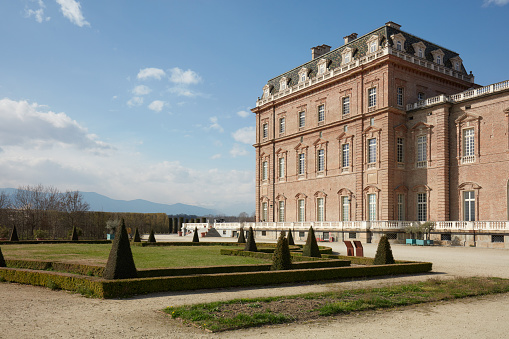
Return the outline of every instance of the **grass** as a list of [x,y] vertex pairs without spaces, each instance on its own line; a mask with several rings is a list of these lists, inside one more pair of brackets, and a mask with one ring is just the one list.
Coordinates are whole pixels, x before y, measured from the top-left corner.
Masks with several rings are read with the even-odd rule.
[[[133,257],[137,268],[182,267],[233,265],[268,263],[268,260],[249,257],[244,257],[226,256],[220,255],[221,246],[201,246],[197,247],[177,246],[146,247],[132,246]],[[111,248],[111,244],[10,244],[2,246],[2,253],[6,259],[25,259],[46,260],[63,262],[84,263],[91,265],[105,266]]]
[[397,285],[379,288],[361,289],[322,293],[314,293],[290,296],[249,299],[238,299],[220,302],[172,307],[168,307],[164,311],[172,317],[181,319],[185,322],[194,324],[202,328],[215,332],[265,325],[302,321],[324,317],[363,311],[398,307],[410,305],[462,298],[509,292],[509,279],[478,277],[470,277],[447,280],[433,279],[417,283]]

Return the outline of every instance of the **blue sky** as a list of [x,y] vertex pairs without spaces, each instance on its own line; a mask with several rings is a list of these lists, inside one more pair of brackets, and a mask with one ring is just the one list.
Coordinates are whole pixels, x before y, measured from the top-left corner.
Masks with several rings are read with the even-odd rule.
[[424,2],[404,1],[216,1],[24,0],[2,0],[0,4],[0,187],[43,184],[65,190],[95,191],[115,199],[144,199],[161,203],[183,203],[212,208],[228,214],[251,213],[255,210],[255,154],[252,145],[255,140],[255,116],[250,111],[268,80],[311,59],[311,47],[324,44],[337,48],[343,44],[343,36],[355,32],[362,36],[392,20],[402,26],[402,30],[458,52],[466,68],[476,76],[476,83],[486,85],[509,79],[507,59],[509,53],[508,34],[509,0],[428,1]]

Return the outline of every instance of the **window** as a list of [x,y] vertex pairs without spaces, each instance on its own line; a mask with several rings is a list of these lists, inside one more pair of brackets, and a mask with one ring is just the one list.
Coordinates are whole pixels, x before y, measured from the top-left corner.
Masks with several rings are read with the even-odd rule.
[[318,105],[318,121],[319,123],[324,121],[325,119],[325,107],[324,105],[320,105],[319,107]]
[[285,132],[285,118],[283,117],[279,119],[279,133],[281,134]]
[[424,49],[420,48],[418,50],[418,56],[419,58],[423,58],[424,56],[423,50]]
[[461,70],[460,63],[459,62],[455,62],[454,66],[456,71],[460,71]]
[[299,199],[298,202],[298,221],[300,222],[304,222],[305,220],[305,202],[303,199]]
[[282,157],[278,159],[278,177],[281,179],[285,177],[285,159],[286,158]]
[[262,164],[262,180],[264,180],[264,181],[268,179],[268,162],[266,161],[265,160]]
[[356,232],[349,232],[349,239],[356,239]]
[[324,198],[317,198],[317,221],[324,221],[324,213],[325,211]]
[[325,73],[325,63],[319,65],[318,74],[321,74]]
[[464,221],[475,221],[475,192],[473,191],[464,191],[463,193],[464,213]]
[[368,220],[371,221],[377,220],[377,207],[376,194],[368,194]]
[[418,95],[418,100],[420,101],[425,99],[425,94],[423,92],[419,92]]
[[278,222],[284,222],[285,220],[285,202],[283,201],[279,201],[278,204]]
[[300,82],[305,82],[307,77],[306,75],[307,74],[303,72],[303,73],[300,74]]
[[342,100],[342,110],[343,116],[348,116],[350,113],[350,97],[348,96],[349,97],[344,97]]
[[441,65],[442,61],[441,63],[442,59],[440,55],[437,55],[436,59],[436,63],[440,65]]
[[372,107],[376,106],[376,87],[375,87],[368,89],[368,107]]
[[267,98],[268,97],[270,93],[270,89],[268,88],[267,87],[264,91],[264,97]]
[[318,150],[317,159],[317,171],[319,172],[323,172],[325,168],[325,151],[324,149],[320,149]]
[[267,235],[267,231],[261,231],[261,236],[266,236]]
[[470,129],[464,129],[463,132],[463,157],[462,162],[464,163],[469,162],[473,162],[475,158],[474,159],[475,153],[474,154],[475,146],[475,142],[474,133],[475,133],[473,128],[468,128]]
[[441,236],[441,241],[451,241],[452,239],[451,234],[449,233],[442,233]]
[[286,88],[286,83],[285,82],[281,82],[280,85],[280,91],[283,90],[287,89]]
[[417,167],[420,168],[427,167],[427,137],[426,135],[422,135],[417,137]]
[[399,52],[400,51],[402,50],[402,46],[401,41],[397,41],[396,48]]
[[376,163],[376,157],[377,147],[376,138],[372,138],[368,140],[368,163],[372,164],[375,163]]
[[300,153],[299,155],[298,168],[298,175],[303,175],[305,172],[305,155],[304,153]]
[[268,220],[268,204],[267,202],[263,202],[262,205],[262,221],[264,222]]
[[348,143],[342,145],[342,167],[345,168],[349,167],[350,166],[349,161],[350,156],[349,153],[349,145]]
[[397,197],[397,220],[400,221],[404,221],[405,219],[405,195],[403,194],[398,194]]
[[351,57],[350,53],[346,54],[344,56],[344,63],[347,64],[345,63],[350,63],[351,59]]
[[417,193],[417,220],[420,221],[426,221],[427,219],[427,193]]
[[265,140],[268,136],[268,124],[266,123],[264,124],[263,125],[263,137]]
[[504,235],[492,235],[492,242],[495,243],[503,243],[504,241]]
[[404,161],[404,139],[402,138],[397,138],[397,153],[396,151],[397,161],[399,163],[403,163]]
[[342,221],[349,221],[350,209],[350,200],[348,196],[342,196],[341,199],[341,207],[342,217]]
[[371,53],[375,52],[377,48],[377,44],[376,41],[374,41],[370,43],[370,53]]
[[402,87],[398,87],[397,90],[397,105],[399,106],[403,106],[404,102],[403,100],[404,96],[403,97],[404,91]]
[[305,237],[305,232],[303,231],[299,231],[299,238],[301,238]]
[[301,111],[300,113],[299,111],[299,128],[301,128],[305,126],[305,111]]

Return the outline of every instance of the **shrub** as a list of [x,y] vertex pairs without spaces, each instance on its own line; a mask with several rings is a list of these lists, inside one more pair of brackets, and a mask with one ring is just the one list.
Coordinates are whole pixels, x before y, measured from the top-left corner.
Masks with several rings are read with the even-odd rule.
[[312,227],[310,227],[307,238],[306,243],[303,249],[303,256],[321,258],[321,256],[319,248],[316,240],[314,231]]
[[286,239],[284,231],[281,231],[273,256],[271,270],[287,270],[292,268],[291,256],[288,241],[288,239]]
[[198,231],[196,226],[195,228],[193,237],[192,242],[196,242],[195,243],[199,242]]
[[239,232],[238,243],[246,243],[246,240],[244,234],[244,229],[242,228],[240,228]]
[[133,237],[133,242],[141,242],[141,240],[138,228],[136,228],[135,230],[134,239]]
[[156,241],[155,237],[154,230],[152,229],[148,238],[148,242],[151,243],[155,243]]
[[7,237],[9,233],[8,229],[6,227],[2,226],[0,226],[0,238],[7,238]]
[[72,234],[71,239],[73,241],[77,241],[79,240],[78,233],[76,226],[74,226],[72,230]]
[[34,237],[37,239],[45,239],[49,238],[49,232],[46,230],[38,229],[34,231]]
[[293,237],[292,232],[290,229],[288,232],[288,238],[287,236],[288,244],[288,245],[293,246],[295,245]]
[[137,277],[137,273],[131,250],[129,240],[123,218],[122,221],[116,233],[116,234],[103,275],[104,279],[124,279],[135,278]]
[[16,227],[14,224],[12,231],[10,239],[10,241],[15,242],[15,241],[19,241],[19,238],[17,232]]
[[378,246],[376,254],[373,263],[374,265],[378,265],[393,264],[395,263],[392,252],[390,244],[386,235],[383,235],[380,240]]
[[247,241],[244,250],[247,251],[257,252],[257,246],[254,237],[254,232],[251,226],[249,228],[247,236]]
[[0,250],[0,267],[6,267],[6,263],[3,256],[1,249]]

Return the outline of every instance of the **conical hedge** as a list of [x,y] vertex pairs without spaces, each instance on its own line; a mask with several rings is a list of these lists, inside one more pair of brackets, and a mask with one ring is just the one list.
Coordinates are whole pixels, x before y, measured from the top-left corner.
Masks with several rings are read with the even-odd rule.
[[284,231],[281,231],[273,256],[272,261],[272,265],[271,270],[287,270],[292,268],[291,256],[289,248],[288,240],[285,236]]
[[251,226],[249,228],[247,236],[247,241],[245,246],[244,251],[248,251],[257,252],[257,246],[255,242],[254,236],[254,232]]
[[199,242],[199,239],[197,227],[195,227],[194,233],[193,237],[192,242]]
[[12,231],[10,239],[10,241],[19,241],[19,238],[17,232],[16,227],[14,224]]
[[152,229],[148,238],[148,242],[150,243],[154,243],[156,242],[155,235],[153,229]]
[[310,227],[307,238],[306,243],[303,249],[303,256],[312,257],[316,257],[321,258],[321,256],[315,236],[315,235],[314,231],[312,227]]
[[77,241],[79,240],[78,233],[75,225],[73,228],[71,239],[73,241]]
[[376,254],[373,263],[375,265],[393,264],[395,263],[390,244],[386,235],[383,235],[380,240],[378,246]]
[[246,240],[244,234],[244,229],[242,228],[240,228],[239,232],[238,243],[246,243]]
[[141,242],[141,239],[138,228],[136,228],[135,230],[134,239],[133,237],[133,242]]
[[292,232],[290,229],[288,232],[288,238],[287,236],[288,244],[289,245],[293,245],[291,246],[295,245],[293,237]]
[[118,226],[106,266],[103,274],[103,278],[108,279],[124,279],[135,278],[137,277],[137,273],[131,250],[129,239],[123,218],[121,224]]
[[1,249],[0,247],[0,267],[6,267],[6,263],[3,256]]

